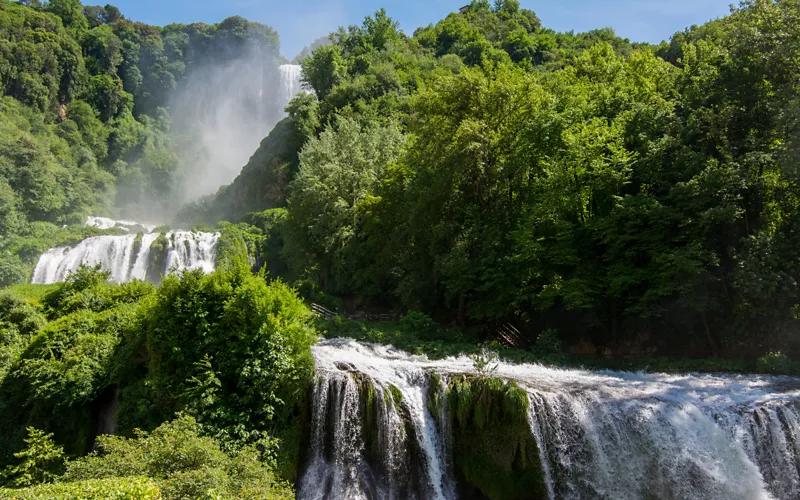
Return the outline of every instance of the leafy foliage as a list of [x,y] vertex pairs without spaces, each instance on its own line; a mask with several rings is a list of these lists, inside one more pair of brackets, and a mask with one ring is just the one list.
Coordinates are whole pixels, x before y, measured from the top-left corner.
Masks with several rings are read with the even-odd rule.
[[52,500],[56,499],[85,500],[159,500],[163,498],[155,482],[148,478],[136,477],[104,479],[65,483],[45,484],[23,489],[0,489],[0,499],[21,500]]
[[25,440],[26,445],[24,449],[14,454],[18,462],[15,466],[8,466],[3,474],[11,486],[18,487],[25,487],[37,484],[52,482],[63,473],[65,459],[63,449],[55,444],[52,440],[53,434],[46,434],[42,431],[29,426],[27,430],[28,436]]
[[137,437],[132,439],[114,436],[103,436],[98,439],[98,450],[89,456],[68,462],[64,480],[77,481],[137,477],[148,477],[155,481],[164,499],[215,498],[245,498],[286,499],[295,497],[290,487],[285,483],[275,478],[271,470],[258,460],[256,449],[245,448],[230,455],[221,450],[219,442],[200,435],[201,429],[193,417],[180,415],[175,419],[160,426],[151,433],[138,432]]
[[[187,83],[195,69],[229,59],[247,49],[278,53],[278,36],[270,27],[235,17],[216,24],[173,25],[163,28],[127,21],[115,6],[83,7],[79,0],[55,0],[46,4],[3,0],[0,4],[0,255],[0,286],[27,281],[36,257],[29,247],[45,221],[58,226],[85,221],[86,215],[117,212],[150,217],[165,210],[174,210],[173,181],[186,166],[178,155],[170,113],[167,109],[177,90]],[[64,242],[57,239],[49,241],[45,248]]]
[[167,407],[149,409],[160,413],[188,406],[204,425],[228,447],[235,448],[247,444],[258,444],[266,456],[273,452],[274,443],[267,433],[291,422],[305,396],[306,384],[314,371],[310,348],[315,336],[309,329],[309,311],[290,288],[278,281],[267,284],[263,275],[251,275],[249,265],[240,265],[206,276],[199,271],[168,276],[156,292],[153,305],[147,310],[142,326],[147,349],[149,386],[155,395],[161,394]]
[[368,280],[373,280],[371,269],[359,269],[357,263],[363,262],[362,252],[369,251],[362,243],[364,221],[372,217],[372,207],[380,201],[374,194],[384,177],[386,170],[397,157],[403,145],[403,136],[396,125],[385,127],[370,126],[363,129],[354,119],[340,119],[336,128],[330,127],[323,132],[319,139],[312,138],[300,153],[300,169],[291,189],[286,253],[297,267],[313,272],[313,278],[327,290],[342,291],[359,286],[369,286]]
[[[29,285],[0,293],[3,370],[0,379],[0,417],[4,423],[0,439],[0,464],[9,465],[8,484],[25,487],[55,476],[43,476],[53,438],[72,456],[79,456],[98,446],[105,451],[83,464],[68,463],[68,480],[127,476],[155,477],[165,498],[199,498],[205,495],[283,498],[292,490],[272,477],[277,468],[290,479],[296,475],[307,385],[314,370],[310,346],[315,339],[308,310],[292,290],[279,281],[268,283],[263,274],[252,274],[248,262],[233,260],[211,276],[197,271],[167,277],[159,287],[136,281],[120,285],[108,282],[108,273],[96,268],[81,268],[62,283],[40,289]],[[119,430],[143,441],[96,437],[110,429],[104,423],[108,411],[119,424]],[[179,409],[191,413],[149,435],[133,430],[137,426],[155,429]],[[34,425],[43,431],[37,431],[25,440],[25,427]],[[215,463],[195,462],[196,452]],[[29,440],[28,451],[19,452]]]
[[[311,281],[321,292],[433,314],[461,325],[507,320],[525,329],[533,345],[535,332],[555,328],[566,347],[581,342],[624,354],[641,338],[661,353],[754,358],[776,348],[794,357],[798,351],[796,234],[797,212],[797,106],[795,20],[799,9],[796,0],[752,0],[733,9],[730,16],[679,33],[658,48],[628,42],[607,29],[581,34],[559,34],[542,27],[536,15],[512,2],[476,2],[409,37],[396,36],[397,26],[381,11],[331,35],[332,44],[320,47],[302,61],[306,84],[315,94],[293,101],[295,131],[307,138],[287,200],[286,245],[287,276]],[[364,131],[397,127],[404,144],[381,168],[362,168],[346,154],[360,154],[360,141],[348,146],[358,127]]]

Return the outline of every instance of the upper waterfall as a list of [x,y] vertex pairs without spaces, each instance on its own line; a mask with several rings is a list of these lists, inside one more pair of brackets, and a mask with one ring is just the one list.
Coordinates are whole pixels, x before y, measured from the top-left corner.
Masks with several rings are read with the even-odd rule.
[[[85,224],[102,229],[118,228],[131,233],[123,235],[107,235],[88,238],[72,246],[63,246],[50,249],[41,255],[31,278],[32,284],[49,284],[63,281],[82,265],[98,265],[111,273],[111,279],[117,283],[135,279],[158,279],[161,275],[176,271],[198,269],[208,273],[215,269],[216,248],[220,234],[185,231],[175,231],[164,233],[164,245],[157,245],[161,233],[153,233],[154,226],[128,221],[115,221],[107,218],[89,217]],[[153,252],[162,252],[158,256]]]
[[287,104],[301,91],[302,87],[301,83],[302,69],[301,65],[291,64],[284,64],[279,66],[280,76],[281,102]]
[[[536,477],[541,477],[540,493],[527,489],[524,498],[591,499],[796,499],[800,491],[800,414],[797,403],[800,393],[800,379],[788,377],[725,375],[678,375],[588,371],[551,368],[538,365],[499,363],[491,378],[518,386],[527,402],[525,431],[537,451],[511,446],[509,456],[516,464],[519,456],[536,457]],[[480,477],[490,459],[464,465],[464,449],[496,457],[503,444],[496,439],[477,447],[469,432],[456,433],[455,427],[474,420],[476,428],[491,429],[499,410],[487,406],[487,387],[503,387],[487,384],[481,392],[470,394],[469,383],[479,384],[473,361],[466,356],[435,361],[387,347],[339,339],[320,342],[314,349],[318,373],[313,391],[311,448],[308,465],[300,481],[298,499],[458,498],[458,476]],[[461,401],[472,401],[473,407],[451,406]]]

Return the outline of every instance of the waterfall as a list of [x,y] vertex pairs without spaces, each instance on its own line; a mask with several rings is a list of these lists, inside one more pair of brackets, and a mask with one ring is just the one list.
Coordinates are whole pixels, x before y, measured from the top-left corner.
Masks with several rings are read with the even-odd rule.
[[[528,398],[523,427],[538,449],[531,451],[542,484],[539,493],[529,492],[525,498],[574,499],[800,499],[800,378],[749,375],[674,375],[557,369],[536,365],[500,363],[491,376],[519,388]],[[318,370],[312,396],[311,440],[307,465],[299,481],[298,499],[458,498],[466,475],[458,470],[459,456],[454,456],[470,436],[450,428],[449,405],[455,380],[476,380],[472,359],[465,356],[434,361],[386,347],[340,339],[323,341],[313,348]],[[431,407],[438,393],[439,407]],[[501,424],[489,422],[487,428]]]
[[[325,342],[314,348],[319,376],[313,390],[313,413],[311,458],[299,485],[298,499],[401,499],[438,500],[454,498],[454,484],[445,468],[441,440],[435,421],[427,407],[427,375],[423,366],[396,356],[393,351],[374,347],[381,355],[372,357],[370,349],[359,344]],[[362,423],[372,420],[375,427],[364,429]],[[338,356],[347,351],[347,346],[352,346],[351,356]]]
[[301,90],[301,77],[302,69],[300,65],[290,64],[279,65],[280,75],[280,92],[281,102],[285,105],[289,103]]
[[[151,258],[151,247],[158,238],[160,233],[142,232],[135,234],[97,236],[86,239],[73,246],[63,246],[50,249],[41,255],[31,278],[32,284],[49,284],[63,281],[81,265],[93,266],[98,264],[105,270],[110,271],[112,280],[119,283],[133,279],[146,280],[149,270],[157,276],[168,272],[197,269],[210,274],[215,268],[216,250],[219,234],[182,231],[174,231],[165,234],[168,244],[164,269],[148,269],[160,260]],[[146,226],[133,222],[90,217],[87,221],[87,225],[106,229],[111,228],[119,228],[125,230],[148,228],[152,231],[152,226]]]
[[140,232],[152,232],[156,226],[149,224],[142,224],[134,221],[120,220],[116,220],[104,217],[88,216],[85,225],[87,226],[105,230],[108,229],[120,229],[124,231],[133,233]]

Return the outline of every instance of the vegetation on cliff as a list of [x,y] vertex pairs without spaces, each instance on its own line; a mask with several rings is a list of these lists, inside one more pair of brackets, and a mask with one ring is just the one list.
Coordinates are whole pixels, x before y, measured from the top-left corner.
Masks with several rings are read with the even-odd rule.
[[147,217],[175,209],[174,183],[187,166],[178,156],[169,104],[172,98],[189,82],[195,69],[229,59],[242,51],[258,49],[277,58],[279,45],[277,33],[267,26],[234,17],[212,26],[201,23],[156,27],[128,20],[113,5],[85,7],[77,0],[53,0],[48,3],[1,1],[0,6],[0,257],[0,286],[27,281],[39,254],[47,248],[70,241],[83,232],[75,228],[68,232],[58,228],[65,224],[81,224],[87,215],[119,212]]

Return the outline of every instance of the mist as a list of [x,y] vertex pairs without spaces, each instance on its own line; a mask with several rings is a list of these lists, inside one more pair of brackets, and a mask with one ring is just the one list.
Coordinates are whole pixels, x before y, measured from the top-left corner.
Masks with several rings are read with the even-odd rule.
[[173,182],[173,203],[181,204],[216,192],[220,186],[231,183],[262,141],[279,120],[285,116],[285,107],[300,89],[300,72],[297,66],[283,65],[279,56],[260,46],[247,47],[229,60],[219,60],[196,66],[173,94],[168,105],[172,119],[172,134],[180,164]]

